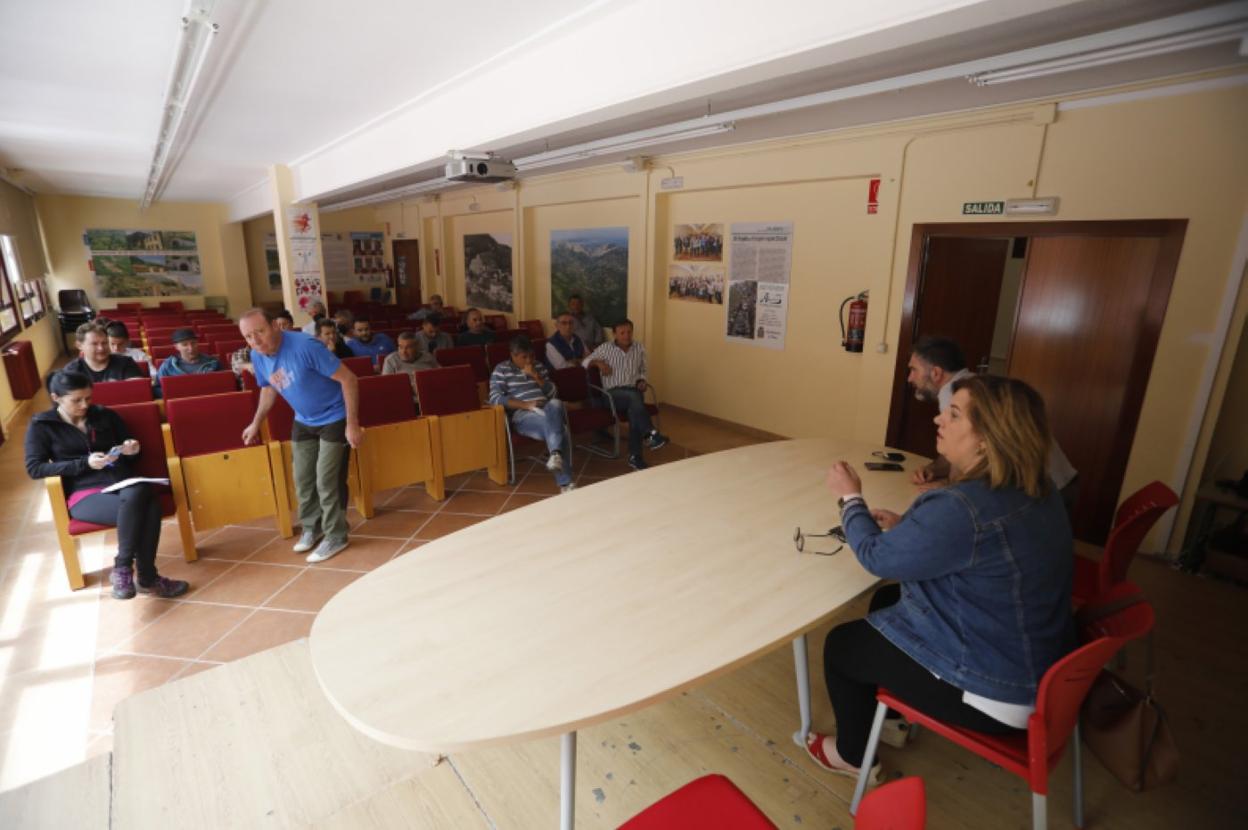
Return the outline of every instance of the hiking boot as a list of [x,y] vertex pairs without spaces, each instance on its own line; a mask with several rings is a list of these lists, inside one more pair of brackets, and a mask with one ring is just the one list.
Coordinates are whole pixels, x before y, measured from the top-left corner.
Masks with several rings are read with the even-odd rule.
[[109,577],[112,588],[112,594],[113,598],[124,600],[133,598],[136,594],[136,589],[133,577],[133,570],[129,567],[122,566],[113,568]]
[[318,563],[329,559],[346,548],[349,543],[346,539],[335,541],[326,538],[306,557],[306,561],[310,564]]
[[154,582],[146,586],[140,581],[137,588],[140,593],[149,594],[158,598],[173,598],[185,594],[189,589],[189,583],[182,580],[176,580],[158,576]]

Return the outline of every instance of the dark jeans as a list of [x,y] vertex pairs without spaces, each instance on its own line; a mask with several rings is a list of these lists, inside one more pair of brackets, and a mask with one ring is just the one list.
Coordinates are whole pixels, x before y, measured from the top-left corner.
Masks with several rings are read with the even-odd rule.
[[[879,687],[884,686],[899,697],[937,720],[989,734],[1004,735],[1019,731],[962,702],[963,690],[941,680],[883,636],[865,618],[835,627],[827,636],[824,647],[825,678],[837,725],[836,748],[842,759],[853,766],[861,766],[876,705],[875,697]],[[871,612],[895,603],[900,599],[900,586],[892,585],[878,589],[871,603]]]
[[642,441],[653,429],[649,413],[646,408],[643,393],[635,387],[617,387],[608,390],[618,414],[627,415],[629,426],[629,456],[640,456],[642,451]]
[[161,529],[162,512],[159,498],[148,484],[137,484],[112,493],[99,493],[86,497],[68,510],[72,518],[94,524],[115,526],[118,534],[118,552],[115,558],[115,567],[135,567],[138,578],[144,585],[153,582],[158,576],[155,560]]
[[349,500],[348,481],[350,448],[345,436],[345,419],[319,427],[306,425],[295,419],[291,433],[293,470],[300,522],[303,533],[321,534],[335,542],[346,541],[348,534],[346,508]]

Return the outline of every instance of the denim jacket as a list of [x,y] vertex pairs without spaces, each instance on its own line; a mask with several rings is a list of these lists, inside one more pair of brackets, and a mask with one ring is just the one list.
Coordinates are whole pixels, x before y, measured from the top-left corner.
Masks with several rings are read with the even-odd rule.
[[901,601],[870,615],[867,620],[889,640],[939,678],[967,692],[1010,704],[1033,705],[1043,672],[1076,646],[1071,606],[1073,551],[1071,528],[1060,497],[1055,490],[1037,501],[1018,489],[993,489],[982,478],[923,493],[895,527],[883,533],[861,501],[846,508],[842,520],[849,544],[863,567],[876,576],[901,581]]

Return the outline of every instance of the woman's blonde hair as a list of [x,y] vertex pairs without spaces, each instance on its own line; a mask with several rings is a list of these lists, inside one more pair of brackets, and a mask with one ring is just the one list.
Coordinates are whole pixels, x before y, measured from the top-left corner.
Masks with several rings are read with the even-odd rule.
[[1020,380],[995,376],[971,376],[954,382],[953,391],[965,389],[971,398],[965,414],[984,445],[984,453],[972,468],[962,472],[960,479],[987,478],[991,488],[1016,487],[1034,499],[1048,494],[1050,486],[1047,464],[1052,439],[1049,430],[1043,400],[1033,388]]

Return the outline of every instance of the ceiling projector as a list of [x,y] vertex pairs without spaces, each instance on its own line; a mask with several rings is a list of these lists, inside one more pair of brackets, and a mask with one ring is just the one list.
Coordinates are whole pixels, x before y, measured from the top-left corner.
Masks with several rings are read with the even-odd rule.
[[514,179],[516,174],[516,168],[511,162],[495,157],[491,154],[473,154],[454,151],[448,154],[450,159],[445,165],[445,178],[452,181],[487,183],[507,181]]

